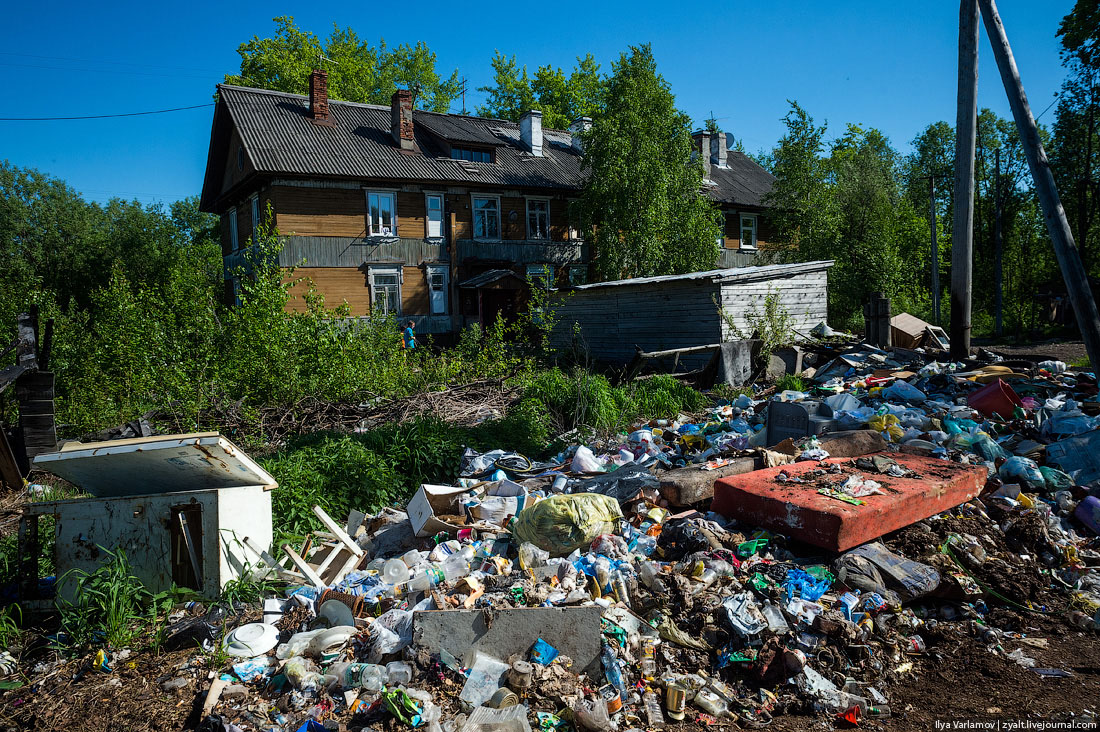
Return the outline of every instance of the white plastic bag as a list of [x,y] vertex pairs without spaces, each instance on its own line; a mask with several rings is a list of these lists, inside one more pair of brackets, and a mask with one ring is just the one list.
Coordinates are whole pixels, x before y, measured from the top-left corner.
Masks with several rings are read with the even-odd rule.
[[576,451],[570,467],[571,471],[577,473],[582,473],[603,472],[603,465],[598,461],[592,451],[587,447],[582,445],[578,447]]

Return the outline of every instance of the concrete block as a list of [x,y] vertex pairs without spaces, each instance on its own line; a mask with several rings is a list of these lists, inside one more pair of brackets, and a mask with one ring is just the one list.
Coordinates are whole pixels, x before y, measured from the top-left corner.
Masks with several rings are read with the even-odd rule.
[[884,451],[888,447],[885,438],[879,433],[872,430],[852,430],[848,431],[828,433],[819,438],[820,446],[827,451],[831,457],[840,458],[849,458],[862,456]]
[[760,341],[754,340],[744,340],[721,343],[718,375],[716,381],[738,387],[743,386],[751,381],[753,373],[753,356],[759,349]]
[[[776,482],[780,470],[798,476],[817,469],[819,465],[813,462],[802,462],[721,479],[716,482],[712,510],[750,526],[758,526],[828,550],[844,551],[970,500],[979,494],[986,481],[985,467],[960,465],[941,460],[898,454],[895,458],[900,465],[915,471],[918,477],[896,478],[860,471],[844,459],[831,458],[824,462],[841,466],[842,473],[806,478],[806,483]],[[865,504],[858,506],[818,493],[819,488],[842,482],[853,473],[859,473],[882,484],[886,493],[860,498]]]
[[735,458],[729,465],[710,471],[694,466],[670,470],[660,475],[660,493],[672,506],[689,506],[712,498],[714,494],[714,484],[717,479],[754,471],[757,467],[757,458],[751,457]]
[[777,349],[770,357],[765,376],[768,381],[774,381],[788,374],[796,375],[803,371],[803,353],[800,346],[789,346]]
[[573,659],[575,670],[587,670],[594,678],[600,667],[601,634],[600,621],[603,609],[598,606],[584,607],[575,606],[480,610],[450,610],[415,612],[413,619],[413,644],[435,652],[443,648],[459,659],[466,658],[476,649],[502,660],[516,653],[524,656],[539,637]]

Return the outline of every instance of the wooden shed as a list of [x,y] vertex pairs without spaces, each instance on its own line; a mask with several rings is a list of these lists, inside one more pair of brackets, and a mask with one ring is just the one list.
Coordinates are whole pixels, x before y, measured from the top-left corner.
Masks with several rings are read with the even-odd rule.
[[[799,331],[805,333],[827,318],[827,272],[833,260],[802,263],[721,269],[678,275],[639,278],[582,285],[559,293],[555,308],[557,319],[551,339],[554,348],[569,350],[578,334],[592,359],[614,365],[627,364],[639,349],[649,352],[713,344],[737,338],[716,307],[718,302],[732,317],[735,325],[743,331],[750,330],[746,316],[753,311],[763,312],[765,297],[775,292]],[[695,359],[704,362],[709,355],[704,354]]]

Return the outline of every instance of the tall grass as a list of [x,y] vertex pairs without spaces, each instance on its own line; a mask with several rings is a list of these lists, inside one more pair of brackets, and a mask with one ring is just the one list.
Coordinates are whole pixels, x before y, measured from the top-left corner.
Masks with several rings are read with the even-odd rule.
[[63,592],[72,587],[74,600],[59,599],[58,606],[61,620],[60,629],[67,638],[65,645],[71,648],[80,648],[101,643],[113,648],[121,648],[129,643],[141,633],[138,622],[146,619],[144,612],[151,604],[153,598],[139,578],[133,575],[130,563],[124,551],[120,548],[113,551],[100,547],[104,559],[95,570],[73,569],[58,580]]

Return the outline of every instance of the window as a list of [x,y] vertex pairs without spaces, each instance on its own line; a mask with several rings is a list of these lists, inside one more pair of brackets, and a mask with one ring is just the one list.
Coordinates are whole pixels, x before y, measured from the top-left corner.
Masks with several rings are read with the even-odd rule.
[[430,315],[447,315],[447,296],[448,274],[446,267],[428,266],[427,271],[430,299]]
[[526,271],[527,279],[531,282],[533,286],[541,286],[543,290],[548,290],[552,288],[554,280],[554,269],[550,264],[527,264]]
[[575,200],[568,202],[568,218],[569,222],[568,231],[569,241],[583,241],[584,238],[581,232],[581,228],[579,222],[579,216],[576,210],[577,205]]
[[480,197],[476,196],[472,198],[473,206],[474,238],[479,239],[499,240],[501,236],[500,217],[500,203],[498,198],[492,197]]
[[452,159],[476,162],[483,162],[488,163],[492,162],[492,155],[490,151],[484,150],[478,150],[463,148],[452,147],[451,154]]
[[740,215],[740,245],[742,249],[756,249],[757,245],[757,217],[754,215]]
[[238,231],[237,210],[234,208],[229,211],[229,231],[231,247],[232,250],[236,250],[239,248],[238,235]]
[[371,268],[370,275],[372,306],[372,313],[378,315],[399,315],[401,300],[401,270],[397,267],[390,268]]
[[396,236],[395,192],[377,192],[373,191],[368,193],[369,232],[371,236]]
[[568,280],[571,285],[578,285],[585,284],[587,279],[587,265],[570,265],[568,271]]
[[439,195],[430,194],[426,196],[426,236],[429,238],[439,238],[443,236],[443,230],[442,226],[443,216],[443,197]]
[[528,239],[550,239],[549,214],[549,199],[527,199],[527,233]]
[[251,206],[251,234],[252,242],[255,243],[259,224],[259,213],[258,196],[253,195],[250,200]]

